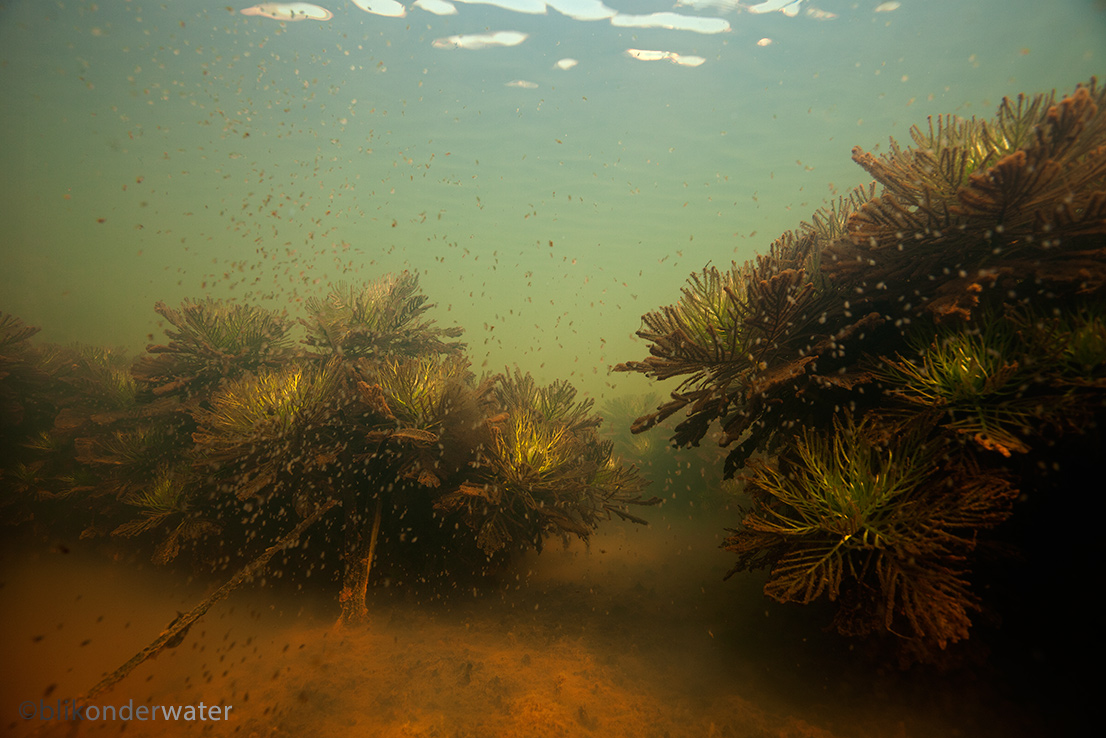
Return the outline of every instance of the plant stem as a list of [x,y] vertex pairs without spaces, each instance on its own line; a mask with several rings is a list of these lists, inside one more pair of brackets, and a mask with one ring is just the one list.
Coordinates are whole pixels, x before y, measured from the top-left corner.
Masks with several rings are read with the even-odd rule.
[[301,534],[333,507],[338,504],[336,500],[328,500],[300,522],[286,535],[238,572],[213,594],[190,611],[176,620],[149,645],[89,690],[79,701],[85,703],[98,696],[123,679],[135,668],[148,659],[156,655],[177,638],[174,648],[184,636],[189,627],[209,609],[263,569],[273,555],[297,542]]
[[365,547],[360,532],[356,534],[356,543],[348,553],[346,581],[340,596],[342,610],[339,620],[339,626],[365,623],[368,614],[366,602],[368,583],[382,519],[383,495],[377,495],[374,518],[367,553],[360,555]]

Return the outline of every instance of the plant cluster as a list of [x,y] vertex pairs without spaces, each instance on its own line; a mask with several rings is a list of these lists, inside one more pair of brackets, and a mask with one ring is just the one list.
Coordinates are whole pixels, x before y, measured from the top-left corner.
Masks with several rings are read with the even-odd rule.
[[765,593],[782,602],[808,603],[823,596],[837,603],[836,626],[841,633],[891,635],[910,659],[933,659],[950,643],[966,639],[980,600],[970,585],[973,562],[984,535],[1014,514],[1016,498],[1034,490],[1034,472],[1077,434],[1100,440],[1106,402],[1106,94],[1093,79],[1058,101],[1055,94],[1004,100],[994,121],[942,117],[910,132],[914,146],[902,147],[894,141],[879,157],[854,148],[853,159],[876,179],[821,211],[749,263],[692,274],[677,303],[646,314],[638,335],[649,342],[650,357],[616,367],[658,379],[680,378],[670,400],[634,423],[638,433],[683,410],[672,441],[696,446],[718,422],[727,477],[742,471],[750,506],[723,546],[739,556],[734,571],[763,567],[771,570]]
[[84,537],[103,536],[143,543],[161,564],[191,550],[194,560],[224,567],[272,557],[274,540],[289,546],[288,532],[309,519],[321,521],[275,573],[303,576],[329,559],[341,572],[342,621],[355,622],[366,618],[366,595],[374,558],[398,569],[408,560],[483,571],[520,548],[540,547],[549,534],[585,538],[611,514],[640,523],[628,506],[654,502],[641,497],[645,483],[596,433],[597,419],[566,382],[543,387],[518,372],[475,379],[455,329],[435,328],[415,275],[404,273],[358,288],[340,284],[326,298],[308,301],[304,349],[292,342],[292,321],[263,307],[206,300],[155,308],[167,321],[168,344],[151,346],[133,362],[113,350],[32,346],[34,330],[7,316],[0,317],[0,386],[5,434],[19,451],[3,459],[4,503],[12,520],[34,519],[56,527],[78,520]]

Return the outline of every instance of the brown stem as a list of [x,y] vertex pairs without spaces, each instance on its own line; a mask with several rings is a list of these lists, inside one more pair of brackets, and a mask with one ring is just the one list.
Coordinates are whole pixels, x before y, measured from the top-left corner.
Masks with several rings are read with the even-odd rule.
[[[356,535],[356,543],[347,552],[348,559],[345,581],[340,597],[342,609],[339,619],[339,626],[365,623],[368,616],[366,601],[368,584],[382,518],[383,495],[378,495],[376,499],[375,513],[367,552],[361,555],[365,548],[363,538],[359,529],[354,533],[353,528],[347,527],[348,535]],[[347,517],[348,525],[354,524]]]
[[216,603],[225,598],[233,591],[263,569],[273,555],[297,542],[300,535],[339,502],[335,500],[329,500],[320,506],[309,516],[301,521],[286,535],[238,572],[213,594],[189,612],[175,621],[149,645],[89,690],[79,701],[83,703],[96,697],[127,676],[134,668],[158,653],[168,645],[179,645],[189,627]]

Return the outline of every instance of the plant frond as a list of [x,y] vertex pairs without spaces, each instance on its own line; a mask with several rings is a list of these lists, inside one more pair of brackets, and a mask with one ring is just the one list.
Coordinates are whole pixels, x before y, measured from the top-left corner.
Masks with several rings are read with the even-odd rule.
[[0,352],[7,352],[11,347],[25,342],[40,331],[38,327],[29,326],[16,316],[0,311]]
[[433,354],[409,359],[389,359],[382,362],[371,375],[378,385],[384,401],[391,414],[402,426],[428,431],[440,429],[451,413],[462,404],[461,396],[469,386],[472,378],[467,359],[460,356],[439,357]]
[[645,483],[633,468],[612,457],[612,442],[601,440],[595,430],[600,420],[590,415],[591,400],[576,401],[576,389],[562,381],[540,387],[529,374],[514,373],[499,376],[492,391],[502,414],[484,424],[489,434],[475,469],[478,475],[443,495],[436,504],[440,509],[461,513],[478,533],[478,542],[489,556],[510,543],[540,547],[543,537],[552,532],[586,539],[601,519],[614,515],[632,522],[645,523],[627,510],[630,504],[652,504],[660,500],[641,498]]
[[[1055,104],[1053,94],[1004,101],[993,122],[947,118],[931,120],[928,135],[915,128],[911,133],[918,148],[904,149],[893,143],[889,152],[877,158],[856,148],[853,158],[882,184],[882,192],[857,209],[847,222],[848,237],[829,246],[821,262],[830,278],[845,287],[857,287],[859,305],[888,298],[872,285],[901,284],[900,293],[947,293],[962,279],[964,287],[986,285],[1001,276],[1019,276],[1023,279],[1041,275],[1004,267],[1012,256],[1026,254],[1028,261],[1048,257],[1050,277],[1086,278],[1085,238],[1106,232],[1106,94],[1093,80]],[[976,302],[960,298],[951,310],[946,299],[932,302],[933,313],[967,315]],[[925,299],[916,301],[919,309],[931,304]]]
[[409,356],[424,353],[454,353],[463,349],[463,344],[442,340],[461,336],[460,328],[439,329],[432,326],[434,321],[424,319],[424,314],[433,306],[426,303],[428,298],[419,291],[418,274],[403,272],[358,287],[345,283],[334,286],[325,298],[310,298],[306,304],[311,318],[300,320],[308,332],[305,343],[331,355],[353,358],[369,358],[380,359],[397,356]]
[[340,420],[340,410],[346,402],[344,376],[339,364],[331,362],[320,367],[291,365],[275,371],[266,371],[228,383],[210,399],[210,408],[199,409],[193,414],[199,427],[193,435],[198,466],[211,468],[229,479],[239,500],[254,496],[283,479],[293,480],[297,475],[326,464],[331,446],[342,442],[328,440],[327,429]]
[[290,325],[283,316],[257,306],[208,299],[200,301],[186,301],[176,310],[159,301],[154,309],[172,325],[164,331],[169,339],[168,345],[150,345],[132,368],[132,372],[141,387],[156,396],[202,394],[244,374],[278,366],[289,357],[291,342],[288,336]]
[[[967,612],[975,607],[975,599],[966,586],[964,558],[975,546],[975,530],[995,525],[1009,516],[1016,491],[1003,478],[984,474],[969,462],[950,461],[948,451],[914,431],[883,441],[873,425],[837,422],[829,439],[808,431],[796,445],[785,470],[756,461],[745,478],[754,506],[747,510],[740,530],[732,531],[723,546],[739,555],[738,569],[768,565],[772,571],[764,593],[782,602],[807,603],[824,596],[847,610],[866,600],[854,597],[858,591],[878,592],[883,629],[894,633],[905,627],[906,637],[930,643],[937,649],[967,636]],[[872,614],[846,613],[840,622],[853,623]]]

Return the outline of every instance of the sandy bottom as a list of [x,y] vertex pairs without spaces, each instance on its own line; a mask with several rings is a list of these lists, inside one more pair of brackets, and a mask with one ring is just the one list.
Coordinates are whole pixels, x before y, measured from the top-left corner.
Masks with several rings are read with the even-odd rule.
[[[586,546],[555,547],[520,561],[514,572],[485,587],[445,593],[412,587],[374,590],[370,604],[372,621],[365,629],[335,629],[336,604],[324,596],[249,585],[218,605],[196,624],[181,645],[142,665],[96,702],[100,705],[217,705],[232,708],[226,721],[41,720],[81,694],[152,641],[178,611],[189,610],[217,586],[74,547],[34,551],[8,543],[0,560],[0,664],[0,734],[53,736],[226,734],[243,736],[520,737],[583,736],[793,738],[1043,735],[1035,707],[1009,697],[1009,686],[980,675],[882,674],[849,652],[848,643],[820,631],[827,613],[770,604],[760,594],[761,579],[750,575],[721,582],[731,558],[717,548],[722,533],[719,523],[676,519],[646,527],[611,524]],[[20,719],[20,709],[32,710],[32,720]]]

